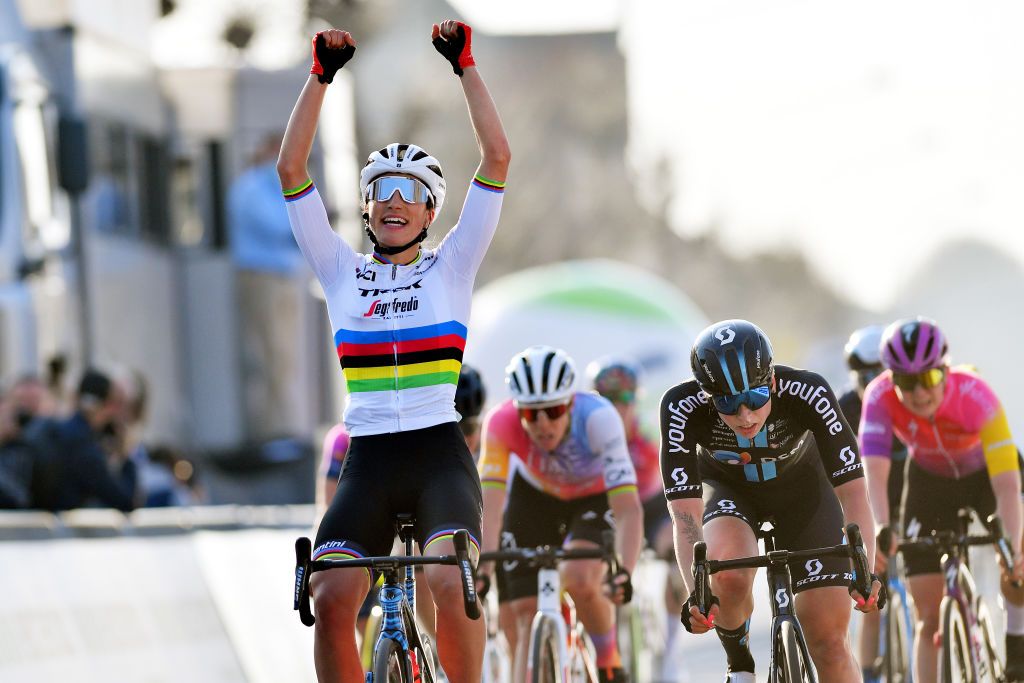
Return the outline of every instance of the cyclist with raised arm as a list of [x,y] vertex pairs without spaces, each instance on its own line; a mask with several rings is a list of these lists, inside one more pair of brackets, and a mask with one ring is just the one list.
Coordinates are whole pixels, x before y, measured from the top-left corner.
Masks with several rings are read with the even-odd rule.
[[[356,50],[350,33],[332,28],[313,37],[313,67],[291,115],[277,165],[295,238],[323,289],[348,392],[344,421],[351,438],[335,496],[319,525],[313,559],[338,559],[387,554],[392,546],[396,513],[414,513],[416,539],[424,555],[451,554],[453,532],[465,528],[475,540],[480,538],[481,490],[471,455],[459,429],[454,399],[466,336],[473,282],[498,222],[510,153],[500,118],[471,54],[471,28],[451,20],[433,26],[431,40],[459,77],[482,158],[456,225],[433,250],[420,247],[447,194],[440,163],[417,145],[393,143],[371,154],[359,177],[366,232],[376,248],[372,254],[358,254],[332,230],[323,204],[306,168],[327,86]],[[315,573],[310,582],[316,615],[314,655],[320,681],[360,681],[364,679],[354,636],[357,611],[373,580],[369,572],[357,568]],[[485,629],[464,615],[460,574],[456,567],[430,566],[425,572],[438,608],[437,654],[452,683],[480,681]]]
[[[851,376],[852,386],[837,399],[847,421],[856,435],[861,421],[863,395],[868,384],[884,370],[881,360],[879,348],[884,327],[880,325],[872,325],[854,330],[844,347],[845,360]],[[858,651],[865,683],[878,683],[881,674],[877,667],[881,618],[880,612],[873,612],[864,615],[859,635]],[[906,448],[894,437],[892,445],[892,460],[896,466],[891,468],[888,477],[887,495],[889,503],[890,523],[897,522],[901,503],[906,459]]]
[[[620,683],[627,680],[617,647],[614,604],[628,601],[633,591],[628,577],[635,567],[642,544],[642,510],[622,423],[611,402],[595,394],[576,390],[576,365],[564,351],[548,346],[533,346],[514,356],[506,370],[506,382],[512,397],[487,413],[483,429],[483,449],[479,465],[484,491],[484,551],[498,550],[499,538],[503,549],[544,545],[589,548],[600,546],[604,531],[614,529],[624,572],[615,579],[615,590],[610,601],[601,586],[607,566],[599,560],[572,560],[561,565],[562,583],[575,603],[576,611],[596,647],[600,681]],[[499,600],[510,607],[517,627],[506,635],[515,652],[515,681],[525,681],[531,622],[537,610],[537,569],[514,563],[503,563],[496,574]],[[493,569],[482,565],[480,572],[488,576]]]
[[[968,368],[949,366],[947,338],[932,319],[922,317],[898,320],[885,328],[879,352],[887,370],[869,384],[865,393],[860,435],[875,521],[880,525],[888,524],[891,514],[886,494],[893,435],[906,445],[909,453],[901,524],[902,536],[910,539],[927,535],[933,530],[955,530],[959,508],[971,507],[983,518],[997,511],[1015,555],[1015,567],[1003,567],[1003,592],[1007,605],[1007,679],[1024,680],[1024,590],[1010,586],[1009,579],[1024,579],[1024,561],[1021,556],[1022,520],[1018,456],[1002,406],[993,391],[980,376]],[[925,683],[936,680],[937,644],[933,639],[939,628],[940,603],[944,586],[938,552],[916,549],[903,553],[915,613],[914,680]],[[889,547],[880,549],[875,569],[883,569]]]
[[[693,597],[693,543],[704,539],[712,561],[758,555],[757,532],[763,519],[773,518],[778,548],[795,551],[842,544],[844,523],[855,522],[865,529],[873,529],[856,440],[828,383],[817,373],[774,364],[770,341],[760,327],[743,320],[726,320],[707,327],[697,338],[690,353],[694,378],[667,390],[661,405],[661,468],[674,526],[677,562],[691,596],[683,606],[682,623],[693,634],[715,629],[729,659],[726,681],[754,683],[754,661],[748,646],[749,619],[753,609],[754,570],[727,570],[711,576],[712,590],[720,602],[702,615]],[[851,587],[852,572],[848,559],[821,558],[791,567],[797,614],[805,633],[812,660],[822,681],[856,683],[861,673],[850,649],[848,630],[853,596],[860,611],[876,610],[880,583],[874,578],[870,596],[860,596]],[[873,553],[872,533],[863,534],[869,562]]]

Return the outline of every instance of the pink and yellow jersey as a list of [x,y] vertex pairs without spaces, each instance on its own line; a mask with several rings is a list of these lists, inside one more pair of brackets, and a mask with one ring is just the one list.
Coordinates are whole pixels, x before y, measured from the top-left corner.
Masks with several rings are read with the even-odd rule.
[[931,473],[948,478],[961,478],[987,467],[991,476],[1018,468],[1017,453],[1003,408],[992,390],[978,375],[963,367],[953,367],[947,374],[943,399],[935,415],[930,419],[914,415],[898,400],[890,372],[886,371],[870,383],[865,392],[859,435],[863,457],[890,457],[893,434],[907,446],[909,456],[922,468]]
[[609,401],[595,394],[579,392],[575,394],[569,432],[553,452],[543,451],[533,442],[521,424],[518,412],[512,400],[508,400],[490,411],[484,421],[482,454],[478,465],[483,486],[506,488],[512,476],[517,473],[538,490],[561,500],[571,500],[606,492],[610,498],[619,493],[636,490],[636,474],[627,449],[624,429],[618,413]]
[[320,471],[320,477],[336,481],[339,478],[343,462],[349,447],[350,437],[343,424],[336,424],[326,435],[323,444]]

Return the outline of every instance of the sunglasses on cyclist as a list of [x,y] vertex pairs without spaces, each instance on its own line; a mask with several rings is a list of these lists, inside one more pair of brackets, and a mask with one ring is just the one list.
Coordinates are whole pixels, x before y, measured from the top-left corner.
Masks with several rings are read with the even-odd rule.
[[520,417],[530,423],[537,421],[541,413],[545,414],[549,420],[556,420],[568,412],[570,406],[569,402],[540,408],[534,408],[526,406],[519,407],[518,410]]
[[770,398],[770,387],[765,385],[735,394],[729,395],[712,395],[711,400],[717,412],[727,415],[734,415],[738,413],[741,406],[745,405],[751,410],[756,410],[765,406]]
[[945,378],[945,368],[933,368],[919,373],[901,373],[893,372],[892,376],[894,385],[904,391],[911,391],[919,384],[925,388],[930,389],[940,385]]
[[371,200],[381,202],[390,200],[394,193],[398,192],[405,203],[425,203],[430,196],[427,186],[416,178],[401,176],[380,176],[371,183],[368,189],[368,195]]

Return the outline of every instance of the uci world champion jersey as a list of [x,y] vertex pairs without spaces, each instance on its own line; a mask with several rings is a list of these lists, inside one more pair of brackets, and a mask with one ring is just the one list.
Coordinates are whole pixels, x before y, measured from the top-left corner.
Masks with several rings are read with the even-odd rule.
[[460,419],[453,402],[466,339],[474,279],[497,226],[503,197],[503,189],[475,179],[470,187],[458,222],[435,249],[423,249],[413,263],[406,265],[385,264],[370,254],[357,253],[332,230],[322,201],[312,182],[285,193],[289,218],[296,241],[323,288],[336,346],[348,389],[343,421],[352,437],[421,429]]

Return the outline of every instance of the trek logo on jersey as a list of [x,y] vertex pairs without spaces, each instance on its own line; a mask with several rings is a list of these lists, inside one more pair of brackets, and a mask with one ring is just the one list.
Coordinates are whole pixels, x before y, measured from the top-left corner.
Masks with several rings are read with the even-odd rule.
[[364,318],[379,318],[384,319],[403,318],[419,309],[419,302],[418,297],[414,296],[407,300],[402,300],[396,299],[386,302],[379,299],[374,301],[363,315]]
[[851,447],[847,446],[842,449],[839,456],[845,466],[832,473],[832,477],[837,477],[841,475],[861,469],[863,464],[856,462],[856,454]]
[[375,297],[383,294],[400,292],[415,289],[422,289],[422,278],[408,285],[388,289],[366,288],[358,288],[362,298]]
[[372,282],[376,280],[376,272],[368,267],[370,266],[364,266],[364,267],[356,269],[356,279],[371,281]]

